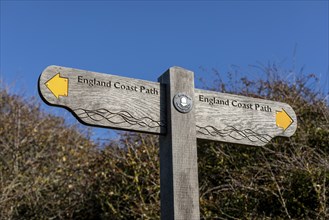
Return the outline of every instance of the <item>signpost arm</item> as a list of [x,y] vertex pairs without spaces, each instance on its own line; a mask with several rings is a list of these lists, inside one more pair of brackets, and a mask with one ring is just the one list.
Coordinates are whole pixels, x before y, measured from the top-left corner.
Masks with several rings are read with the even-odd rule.
[[[186,219],[191,220],[200,219],[199,200],[198,174],[197,161],[196,131],[195,114],[195,101],[193,104],[194,94],[194,76],[193,72],[177,67],[172,67],[160,77],[158,81],[166,86],[165,103],[160,103],[166,105],[167,119],[167,134],[160,136],[160,176],[161,198],[161,220],[174,219]],[[179,112],[175,107],[173,101],[175,95],[184,94],[192,98],[192,109],[188,112]]]

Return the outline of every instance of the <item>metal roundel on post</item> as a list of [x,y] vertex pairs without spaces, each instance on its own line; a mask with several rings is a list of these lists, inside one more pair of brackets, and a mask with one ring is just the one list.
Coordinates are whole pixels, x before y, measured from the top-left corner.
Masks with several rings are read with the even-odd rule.
[[186,113],[190,112],[193,106],[193,102],[192,98],[187,95],[183,93],[179,93],[174,96],[173,101],[175,107],[178,111],[182,113]]

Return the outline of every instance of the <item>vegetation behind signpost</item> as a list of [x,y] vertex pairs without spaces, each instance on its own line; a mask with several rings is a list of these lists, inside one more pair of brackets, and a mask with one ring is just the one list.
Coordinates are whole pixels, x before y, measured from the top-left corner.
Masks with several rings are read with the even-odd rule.
[[[35,101],[11,94],[4,88],[0,89],[0,219],[158,219],[160,212],[159,154],[157,136],[133,133],[120,133],[120,140],[108,142],[100,146],[92,141],[87,133],[79,131],[78,127],[67,125],[62,118],[43,113]],[[329,109],[322,95],[318,93],[315,87],[316,79],[313,75],[301,76],[293,82],[283,81],[281,76],[285,75],[285,71],[272,64],[260,68],[260,72],[266,76],[263,80],[250,80],[246,77],[236,81],[223,82],[218,74],[214,85],[205,86],[209,89],[284,102],[292,106],[298,116],[298,128],[296,134],[290,138],[276,138],[263,147],[256,147],[228,144],[198,140],[198,159],[201,219],[244,219],[248,218],[265,219],[279,218],[284,219],[329,219]]]

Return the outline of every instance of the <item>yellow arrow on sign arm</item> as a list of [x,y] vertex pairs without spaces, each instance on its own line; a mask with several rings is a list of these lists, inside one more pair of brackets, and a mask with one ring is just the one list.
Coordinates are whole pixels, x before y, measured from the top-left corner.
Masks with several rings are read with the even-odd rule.
[[46,87],[50,90],[57,99],[60,97],[58,96],[68,96],[68,78],[61,77],[59,72],[58,74],[57,74],[45,83]]
[[294,122],[293,120],[283,108],[282,111],[277,111],[276,114],[276,124],[279,128],[280,127],[284,129],[284,131]]

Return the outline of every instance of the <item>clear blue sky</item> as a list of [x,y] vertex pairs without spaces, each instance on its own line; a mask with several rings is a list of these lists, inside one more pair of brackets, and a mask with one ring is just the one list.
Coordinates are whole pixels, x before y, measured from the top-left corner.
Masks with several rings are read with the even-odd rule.
[[[249,64],[276,62],[288,67],[292,66],[293,52],[296,45],[296,70],[305,65],[304,74],[315,73],[321,80],[317,86],[328,93],[328,50],[328,1],[166,1],[16,1],[1,1],[1,50],[0,77],[5,83],[13,86],[12,91],[32,96],[37,96],[37,81],[40,74],[45,67],[52,64],[154,81],[167,69],[172,66],[180,66],[195,72],[196,76],[211,80],[212,76],[200,70],[200,66],[210,69],[215,68],[224,74],[232,64],[240,66],[242,72],[248,73]],[[64,114],[67,110],[56,108],[55,113]],[[71,114],[65,113],[69,119]]]

